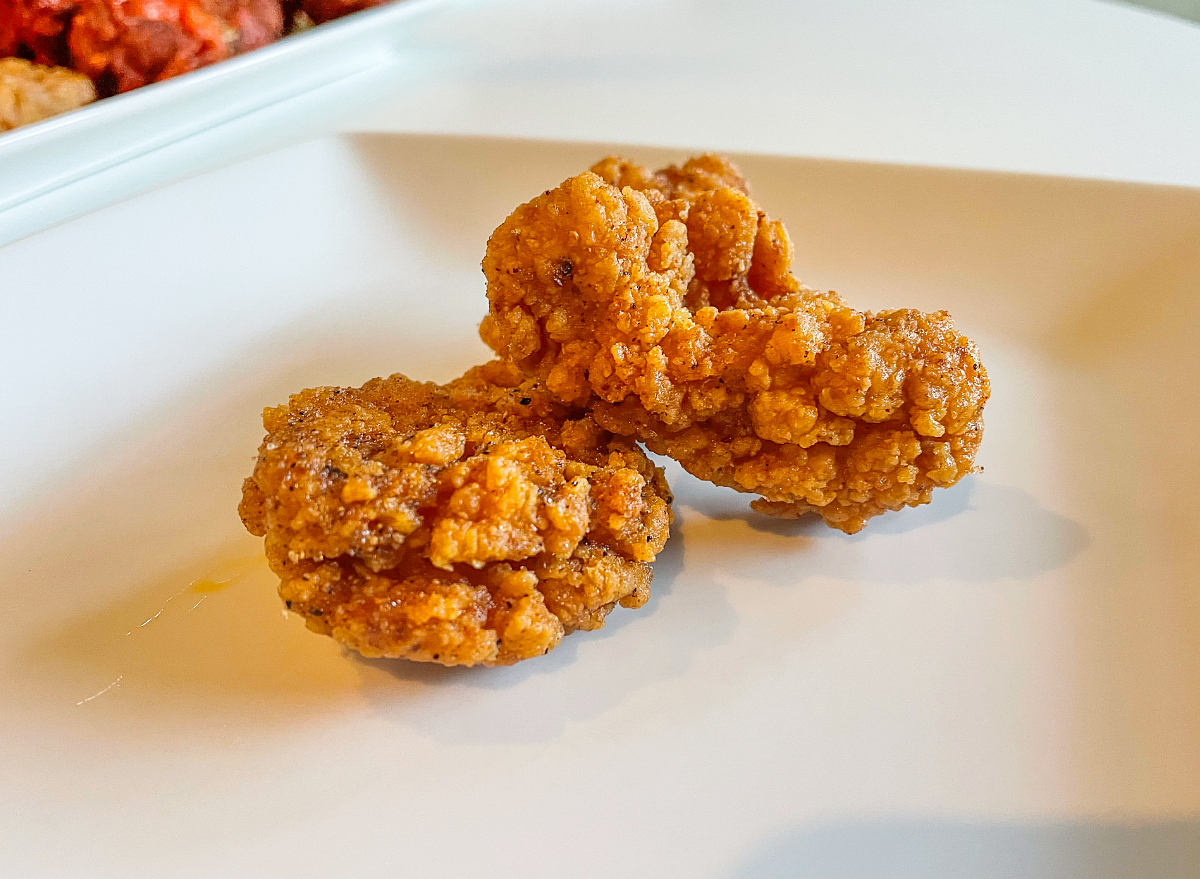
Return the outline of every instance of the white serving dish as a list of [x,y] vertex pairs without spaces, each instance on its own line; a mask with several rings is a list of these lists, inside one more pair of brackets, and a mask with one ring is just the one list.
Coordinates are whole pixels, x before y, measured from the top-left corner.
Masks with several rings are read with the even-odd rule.
[[405,35],[413,19],[445,9],[447,0],[398,0],[281,40],[267,47],[173,79],[138,89],[38,123],[0,134],[0,247],[22,236],[175,178],[333,129],[344,114],[363,107],[405,61]]
[[[392,370],[443,381],[488,355],[474,333],[485,304],[478,264],[487,235],[512,207],[601,156],[606,146],[374,135],[321,139],[177,183],[29,237],[0,251],[0,272],[38,291],[9,297],[0,331],[0,458],[8,463],[0,506],[0,669],[0,874],[27,877],[420,875],[1057,877],[1190,876],[1200,849],[1200,524],[1194,395],[1200,339],[1200,192],[1194,190],[755,156],[740,160],[761,202],[793,230],[800,276],[864,306],[945,307],[981,346],[994,386],[979,474],[922,508],[886,517],[851,538],[814,523],[781,523],[749,514],[746,498],[701,484],[671,468],[679,518],[645,609],[615,612],[604,631],[574,635],[549,656],[508,669],[470,670],[357,660],[283,615],[257,541],[242,530],[234,509],[260,437],[259,410],[313,383],[355,384]],[[687,151],[628,148],[639,160],[679,159]],[[195,591],[202,579],[227,582],[219,592]]]

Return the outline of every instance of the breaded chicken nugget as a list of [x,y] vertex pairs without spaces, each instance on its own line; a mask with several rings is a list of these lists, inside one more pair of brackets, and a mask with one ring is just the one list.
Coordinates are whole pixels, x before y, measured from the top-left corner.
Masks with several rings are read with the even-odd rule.
[[400,375],[374,380],[357,389],[317,388],[294,395],[285,406],[265,410],[266,434],[253,475],[244,482],[240,514],[250,533],[265,537],[268,560],[281,579],[279,591],[288,608],[304,617],[309,627],[369,657],[397,657],[455,665],[504,665],[546,653],[573,629],[599,629],[614,606],[641,607],[649,596],[652,562],[668,537],[671,497],[663,475],[633,443],[599,428],[589,415],[573,413],[509,368],[492,362],[444,386],[414,382]]
[[957,332],[947,314],[904,310],[876,313],[853,310],[836,294],[806,289],[791,276],[792,247],[782,223],[770,220],[750,199],[741,175],[726,160],[709,156],[655,173],[614,157],[521,206],[492,234],[483,264],[491,308],[480,329],[484,342],[567,405],[588,408],[601,427],[636,438],[705,480],[762,496],[753,507],[785,518],[817,512],[831,525],[853,534],[877,513],[929,502],[933,488],[951,486],[970,471],[983,431],[982,410],[991,390],[975,344]]

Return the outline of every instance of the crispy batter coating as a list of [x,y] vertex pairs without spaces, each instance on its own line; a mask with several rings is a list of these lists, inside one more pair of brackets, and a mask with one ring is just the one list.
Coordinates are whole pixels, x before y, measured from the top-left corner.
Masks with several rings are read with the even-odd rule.
[[153,82],[163,80],[271,43],[282,35],[284,23],[281,0],[77,0],[68,36],[72,66],[99,83],[111,83],[116,91],[123,92]]
[[663,475],[633,443],[599,428],[590,416],[573,413],[510,368],[492,362],[444,386],[414,382],[400,375],[374,380],[357,389],[316,388],[294,395],[286,405],[264,411],[265,437],[253,475],[245,481],[239,512],[250,533],[264,537],[268,560],[281,579],[279,591],[289,609],[304,616],[309,627],[369,657],[397,657],[455,665],[504,665],[546,653],[573,629],[598,629],[615,605],[638,608],[649,598],[651,563],[668,538],[671,498]]
[[18,58],[0,58],[0,131],[32,123],[86,105],[95,99],[96,95],[92,82],[86,77],[64,68],[44,66]]
[[877,513],[929,502],[933,488],[949,486],[972,470],[990,387],[975,344],[957,332],[947,314],[904,310],[873,313],[853,310],[837,294],[806,289],[790,273],[793,250],[783,225],[767,217],[748,196],[744,180],[730,162],[709,155],[656,172],[613,157],[518,208],[491,236],[483,263],[491,309],[480,328],[484,342],[567,405],[587,407],[600,425],[678,460],[699,478],[761,496],[754,508],[785,518],[818,512],[828,524],[853,534]]

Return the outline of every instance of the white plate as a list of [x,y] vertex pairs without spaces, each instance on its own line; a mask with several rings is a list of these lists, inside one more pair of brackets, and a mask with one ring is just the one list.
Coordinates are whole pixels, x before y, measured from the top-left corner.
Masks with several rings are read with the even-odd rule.
[[[980,344],[995,387],[980,462],[987,469],[924,507],[877,520],[858,536],[751,515],[746,499],[672,472],[680,517],[645,609],[616,612],[603,632],[573,635],[549,656],[508,669],[470,670],[357,660],[283,615],[257,541],[243,532],[234,509],[260,437],[259,410],[313,383],[353,384],[391,371],[444,380],[487,355],[474,333],[485,306],[479,263],[486,237],[512,207],[604,154],[602,146],[383,136],[321,140],[176,184],[21,241],[0,253],[7,303],[0,329],[0,458],[7,463],[1,509],[0,874],[16,876],[796,876],[1186,876],[1200,858],[1200,557],[1195,394],[1200,321],[1200,191],[766,157],[741,159],[759,200],[793,229],[800,276],[865,306],[945,307]],[[628,150],[644,161],[682,158],[683,151]]]

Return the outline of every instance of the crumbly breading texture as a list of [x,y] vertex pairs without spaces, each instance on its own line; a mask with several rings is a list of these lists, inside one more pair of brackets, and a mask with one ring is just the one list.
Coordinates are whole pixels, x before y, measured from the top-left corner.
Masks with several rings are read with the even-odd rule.
[[400,375],[374,380],[357,389],[316,388],[294,395],[286,405],[264,411],[265,437],[253,475],[245,481],[240,513],[248,531],[265,538],[268,561],[281,579],[280,594],[289,609],[304,616],[309,627],[369,657],[397,657],[455,665],[504,665],[548,652],[571,630],[600,628],[614,606],[639,607],[649,598],[651,563],[668,537],[671,497],[662,473],[633,442],[601,429],[590,416],[573,413],[508,367],[492,362],[446,385],[414,382]]
[[0,62],[0,130],[7,130],[35,122],[85,105],[95,100],[96,93],[92,83],[87,77],[64,68],[45,66],[17,58],[2,58]]
[[564,403],[589,409],[599,425],[679,460],[689,472],[715,483],[760,495],[756,509],[788,518],[815,511],[833,526],[853,534],[874,514],[928,502],[934,488],[952,485],[972,470],[990,387],[975,344],[957,332],[946,312],[859,312],[834,293],[807,289],[791,275],[792,245],[782,224],[767,217],[749,197],[744,180],[730,162],[707,155],[657,172],[612,157],[518,208],[491,236],[484,261],[491,310],[480,328],[484,342]]

